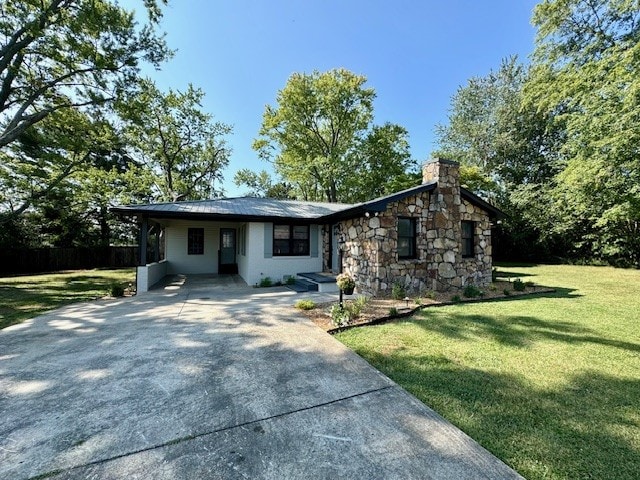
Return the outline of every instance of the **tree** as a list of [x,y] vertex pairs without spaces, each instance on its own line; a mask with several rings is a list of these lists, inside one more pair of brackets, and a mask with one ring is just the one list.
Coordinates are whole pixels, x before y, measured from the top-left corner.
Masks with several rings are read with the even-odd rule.
[[144,60],[158,66],[169,54],[166,44],[153,30],[161,13],[156,0],[144,0],[151,21],[142,27],[137,26],[132,13],[125,10],[116,3],[105,0],[6,0],[0,7],[2,18],[0,24],[0,149],[14,142],[28,129],[55,113],[108,103],[120,94],[137,77],[139,61]]
[[[364,87],[367,79],[341,68],[322,73],[315,71],[311,74],[294,73],[283,89],[277,93],[277,107],[266,106],[259,135],[253,145],[262,158],[274,162],[276,171],[286,181],[295,185],[299,195],[306,200],[325,200],[331,202],[351,200],[352,196],[347,185],[350,180],[355,185],[354,177],[370,175],[371,169],[357,161],[366,159],[370,166],[374,161],[365,154],[377,148],[386,167],[393,163],[392,176],[385,177],[385,183],[395,180],[394,172],[404,169],[407,163],[406,152],[406,131],[400,127],[389,125],[372,130],[374,89]],[[367,181],[362,177],[363,184],[376,185],[374,181]],[[383,145],[387,148],[382,152]]]
[[562,170],[564,164],[559,152],[564,133],[559,124],[553,124],[550,116],[538,111],[523,101],[523,89],[530,76],[529,70],[518,62],[516,56],[502,61],[499,69],[483,77],[474,77],[452,97],[448,124],[436,126],[437,140],[440,148],[439,155],[462,161],[461,182],[477,193],[490,199],[508,215],[497,235],[501,254],[512,257],[542,256],[553,253],[558,247],[558,236],[550,227],[550,217],[539,212],[548,212],[549,197],[544,195],[553,183],[555,174]]
[[0,217],[3,233],[0,243],[6,246],[36,246],[49,245],[58,246],[110,244],[112,229],[111,215],[107,209],[114,204],[150,200],[149,175],[127,155],[122,137],[112,124],[97,111],[92,116],[76,110],[60,110],[28,129],[13,143],[0,152],[0,183],[3,187],[0,197],[0,205],[4,212]]
[[558,146],[562,139],[562,129],[550,130],[550,117],[524,104],[522,96],[523,88],[529,77],[528,69],[519,63],[515,56],[502,61],[500,68],[484,77],[473,77],[465,86],[460,88],[452,98],[448,124],[436,126],[437,142],[442,153],[458,160],[465,165],[478,167],[482,173],[494,181],[498,189],[507,190],[522,184],[539,184],[547,181],[562,168],[561,159],[557,156]]
[[255,197],[261,197],[281,199],[291,199],[295,198],[295,194],[291,185],[286,182],[273,180],[269,173],[264,170],[256,173],[248,169],[240,169],[234,176],[234,182],[237,186],[246,185],[250,189],[247,195]]
[[528,103],[544,114],[549,114],[567,130],[561,151],[567,162],[566,168],[557,176],[557,187],[553,190],[554,210],[558,221],[554,225],[555,230],[576,239],[576,248],[602,258],[619,263],[640,266],[640,116],[640,27],[640,3],[636,0],[545,0],[535,8],[533,20],[538,29],[534,59],[536,63],[534,74],[525,91]]
[[388,123],[381,126],[373,126],[364,138],[360,141],[347,158],[348,169],[351,173],[345,176],[341,183],[341,201],[352,203],[364,201],[396,192],[420,184],[422,176],[415,161],[410,156],[408,138],[408,133],[404,127]]
[[119,105],[122,115],[128,122],[126,129],[129,144],[133,147],[131,154],[147,167],[154,177],[155,198],[167,201],[210,198],[220,193],[214,183],[222,180],[222,169],[228,165],[230,151],[222,137],[232,131],[231,127],[220,122],[214,122],[211,115],[203,112],[201,102],[205,93],[190,84],[185,92],[169,90],[167,94],[161,93],[149,79],[141,81],[139,92]]
[[115,134],[110,124],[96,112],[93,120],[88,114],[75,110],[68,109],[54,112],[45,119],[23,132],[11,145],[0,150],[0,184],[2,188],[0,203],[3,211],[2,220],[8,221],[16,218],[63,183],[76,172],[89,167],[97,157],[114,148]]

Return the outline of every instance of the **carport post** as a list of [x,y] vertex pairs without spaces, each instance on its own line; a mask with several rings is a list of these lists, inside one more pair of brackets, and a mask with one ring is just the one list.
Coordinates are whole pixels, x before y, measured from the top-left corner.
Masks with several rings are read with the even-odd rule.
[[161,228],[159,224],[157,224],[156,227],[155,235],[154,250],[154,262],[159,262],[160,260],[160,232]]
[[148,226],[148,217],[144,214],[141,219],[139,248],[140,248],[139,254],[139,258],[140,266],[145,266],[147,263],[147,240],[148,232],[147,234]]

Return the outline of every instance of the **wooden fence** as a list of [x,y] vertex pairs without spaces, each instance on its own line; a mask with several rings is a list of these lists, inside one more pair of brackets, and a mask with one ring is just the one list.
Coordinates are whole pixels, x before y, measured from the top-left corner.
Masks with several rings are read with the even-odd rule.
[[59,248],[15,249],[0,250],[0,273],[28,273],[51,272],[63,270],[99,268],[116,268],[137,266],[138,260],[138,248],[134,246],[123,246],[121,247],[81,247]]

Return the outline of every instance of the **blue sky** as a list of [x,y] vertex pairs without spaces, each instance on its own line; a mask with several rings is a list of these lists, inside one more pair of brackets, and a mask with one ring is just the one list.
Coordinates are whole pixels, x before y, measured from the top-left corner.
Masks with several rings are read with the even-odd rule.
[[[502,58],[516,54],[524,61],[532,51],[535,32],[529,21],[536,0],[386,0],[307,0],[173,0],[166,9],[162,25],[170,47],[177,50],[175,57],[159,71],[145,70],[162,89],[184,89],[189,82],[203,89],[206,94],[204,109],[220,121],[233,125],[235,132],[226,139],[233,150],[229,166],[225,171],[225,191],[228,196],[238,196],[246,190],[233,185],[233,174],[240,168],[272,170],[270,164],[260,161],[250,145],[258,133],[265,104],[274,104],[277,91],[283,88],[291,73],[321,71],[342,67],[367,77],[369,86],[376,90],[375,123],[393,122],[402,125],[409,131],[412,157],[420,161],[426,160],[434,149],[434,125],[446,122],[450,98],[471,76],[481,76],[498,67]],[[123,1],[125,7],[139,6],[140,2]]]

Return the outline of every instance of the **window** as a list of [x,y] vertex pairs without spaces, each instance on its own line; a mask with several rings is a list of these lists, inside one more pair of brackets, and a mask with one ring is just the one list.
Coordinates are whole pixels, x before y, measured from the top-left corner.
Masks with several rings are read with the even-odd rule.
[[200,255],[204,254],[204,228],[188,228],[188,255]]
[[412,259],[416,258],[416,220],[412,218],[398,218],[398,259]]
[[310,250],[309,233],[309,225],[280,225],[276,224],[273,228],[273,256],[304,256],[309,255]]
[[470,258],[474,256],[474,233],[475,227],[474,222],[470,221],[461,221],[462,230],[462,257]]

